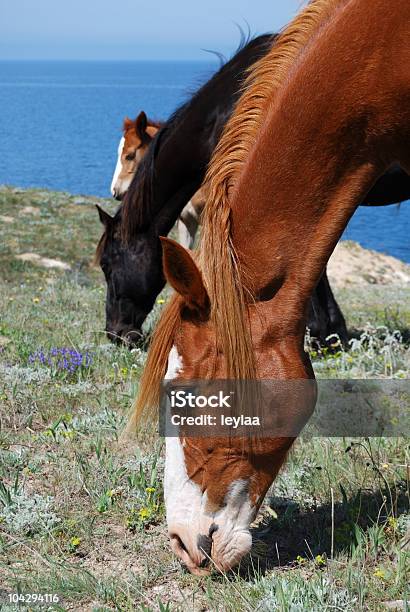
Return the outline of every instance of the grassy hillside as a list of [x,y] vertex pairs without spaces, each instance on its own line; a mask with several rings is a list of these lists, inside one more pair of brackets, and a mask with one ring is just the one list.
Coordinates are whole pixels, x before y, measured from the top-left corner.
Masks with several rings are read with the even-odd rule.
[[[52,609],[75,610],[301,610],[378,610],[395,605],[404,607],[409,596],[410,530],[410,453],[407,439],[301,439],[266,501],[253,532],[254,544],[251,556],[232,574],[199,580],[183,572],[168,548],[162,496],[163,444],[154,431],[126,444],[118,440],[138,384],[146,354],[112,346],[103,334],[105,285],[101,272],[91,266],[93,254],[101,229],[94,206],[97,200],[44,191],[1,188],[0,195],[0,600],[3,592],[56,593],[62,600]],[[316,372],[322,377],[410,377],[410,354],[407,342],[410,325],[409,289],[379,285],[339,289],[337,296],[357,339],[350,351],[337,350],[331,354],[311,350]]]

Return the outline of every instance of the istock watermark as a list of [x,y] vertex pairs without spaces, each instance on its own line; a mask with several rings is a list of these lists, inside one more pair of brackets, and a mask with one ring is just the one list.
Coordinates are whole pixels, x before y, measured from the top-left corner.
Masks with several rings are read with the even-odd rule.
[[159,427],[162,436],[212,437],[238,436],[277,437],[317,436],[334,437],[410,437],[410,379],[392,380],[335,380],[273,380],[241,381],[223,380],[165,381],[162,388],[159,415]]
[[182,389],[178,391],[172,390],[169,395],[171,408],[184,408],[188,407],[193,408],[203,408],[207,407],[212,408],[231,408],[231,401],[234,395],[234,391],[231,391],[227,396],[220,390],[217,395],[212,395],[208,396],[204,395],[196,395],[195,393]]

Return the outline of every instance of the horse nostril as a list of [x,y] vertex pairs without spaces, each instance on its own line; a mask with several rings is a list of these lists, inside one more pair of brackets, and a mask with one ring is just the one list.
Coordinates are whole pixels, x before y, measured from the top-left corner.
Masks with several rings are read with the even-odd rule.
[[[170,533],[171,547],[173,551],[179,558],[181,563],[186,569],[195,575],[201,576],[208,575],[210,572],[209,566],[211,560],[210,555],[205,554],[203,549],[199,545],[197,550],[194,546],[192,550],[187,547],[184,542],[178,534],[174,532],[175,533]],[[201,543],[206,546],[205,550],[211,550],[208,541],[209,540],[208,536],[198,536],[198,543],[201,537],[206,538],[206,542],[201,540]]]
[[[197,546],[200,551],[204,554],[206,559],[208,560],[211,558],[212,546],[212,538],[209,536],[203,535],[199,535],[197,539]],[[202,564],[201,567],[203,567]]]
[[209,566],[210,562],[210,558],[206,557],[204,557],[200,563],[199,566],[201,568],[205,568]]

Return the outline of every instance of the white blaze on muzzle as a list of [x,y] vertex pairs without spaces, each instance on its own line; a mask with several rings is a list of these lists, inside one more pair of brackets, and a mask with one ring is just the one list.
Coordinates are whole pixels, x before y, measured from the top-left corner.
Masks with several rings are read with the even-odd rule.
[[[224,571],[236,565],[245,554],[249,552],[252,541],[249,528],[257,510],[250,504],[248,481],[239,479],[230,484],[222,508],[215,512],[206,511],[208,503],[207,493],[202,491],[200,487],[188,477],[184,453],[184,441],[177,437],[166,437],[166,457],[164,487],[164,492],[168,529],[173,550],[193,572],[211,554],[217,568]],[[170,352],[167,372],[165,378],[170,381],[183,371],[183,362],[174,345]],[[212,549],[208,551],[201,550],[201,542],[208,537],[212,538]],[[181,549],[181,542],[186,550]]]
[[[202,495],[199,486],[191,481],[188,477],[186,469],[183,448],[179,437],[166,437],[166,456],[164,486],[164,493],[168,525],[182,522],[190,524],[194,517],[195,510],[201,502]],[[175,346],[171,350],[169,355],[167,372],[165,376],[165,380],[174,380],[183,369],[183,364],[181,359]]]

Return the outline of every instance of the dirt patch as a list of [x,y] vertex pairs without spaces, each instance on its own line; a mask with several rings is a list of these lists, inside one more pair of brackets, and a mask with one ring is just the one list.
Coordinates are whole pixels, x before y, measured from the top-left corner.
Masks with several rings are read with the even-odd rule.
[[0,215],[0,222],[9,224],[14,222],[15,221],[14,217],[5,215]]
[[56,259],[52,259],[40,256],[36,253],[22,253],[24,254],[17,255],[16,258],[17,259],[24,262],[28,262],[49,269],[54,268],[62,270],[70,270],[71,266],[65,262]]
[[0,336],[0,353],[11,341],[11,339],[5,336],[1,335]]
[[20,209],[20,210],[22,214],[27,214],[37,216],[41,215],[40,214],[40,209],[32,206],[25,206]]
[[348,241],[343,241],[337,245],[328,263],[328,275],[332,285],[340,287],[347,287],[357,285],[391,285],[410,286],[410,265],[407,264],[393,257],[362,248],[359,244]]

